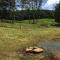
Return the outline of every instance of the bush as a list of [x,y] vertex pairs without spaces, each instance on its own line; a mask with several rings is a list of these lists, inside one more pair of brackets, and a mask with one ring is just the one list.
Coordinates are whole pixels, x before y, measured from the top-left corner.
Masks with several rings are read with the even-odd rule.
[[56,24],[54,19],[41,19],[39,24],[41,25],[39,26],[51,27],[49,26],[54,26]]

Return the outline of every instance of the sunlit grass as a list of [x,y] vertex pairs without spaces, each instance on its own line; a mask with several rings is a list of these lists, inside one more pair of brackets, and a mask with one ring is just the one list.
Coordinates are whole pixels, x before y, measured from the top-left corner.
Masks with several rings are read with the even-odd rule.
[[[16,55],[18,50],[20,51],[24,48],[31,46],[37,46],[37,44],[41,41],[47,40],[52,41],[59,41],[60,43],[60,28],[54,27],[47,28],[45,27],[46,28],[41,28],[39,24],[32,24],[21,22],[23,23],[16,23],[12,24],[8,23],[1,23],[0,26],[0,55],[2,56],[1,59],[2,60],[3,60],[2,57],[6,55],[9,56],[16,56],[17,57],[16,59],[12,57],[7,58],[6,60],[10,60],[8,59],[13,60],[15,60],[13,59],[18,60],[18,58],[20,59],[20,57],[18,57]],[[22,58],[21,56],[21,59],[22,60],[25,60],[23,59]],[[35,56],[33,59],[35,60]],[[4,58],[6,58],[5,56]],[[27,58],[26,56],[25,58]]]

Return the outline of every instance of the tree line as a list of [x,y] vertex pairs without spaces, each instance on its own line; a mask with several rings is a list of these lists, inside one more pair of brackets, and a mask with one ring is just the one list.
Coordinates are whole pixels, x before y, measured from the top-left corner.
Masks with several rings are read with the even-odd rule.
[[[46,10],[24,10],[12,12],[13,11],[8,11],[5,10],[1,12],[0,10],[0,19],[4,19],[2,18],[7,19],[13,20],[15,18],[17,20],[22,20],[31,19],[35,19],[48,18],[54,18],[54,11]],[[13,14],[10,13],[14,13],[15,17],[14,18]],[[34,17],[33,15],[34,13]]]
[[19,11],[20,10],[16,10],[16,8],[15,4],[16,4],[15,0],[0,0],[0,18],[2,22],[4,18],[6,20],[11,20],[13,22],[16,20],[23,20],[28,19],[28,20],[32,19],[34,24],[35,19],[48,18],[55,18],[56,23],[57,22],[60,22],[60,3],[56,5],[56,7],[54,11],[52,10],[41,10],[41,8],[40,8],[43,1],[44,0],[17,0],[20,1],[20,6],[21,10]]

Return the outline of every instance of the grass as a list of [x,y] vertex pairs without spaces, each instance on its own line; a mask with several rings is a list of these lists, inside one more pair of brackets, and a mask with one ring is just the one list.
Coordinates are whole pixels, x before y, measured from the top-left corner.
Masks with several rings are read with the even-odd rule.
[[[52,41],[59,41],[60,43],[60,28],[55,27],[45,28],[47,27],[41,28],[41,24],[44,24],[42,25],[47,24],[48,26],[48,23],[51,23],[52,24],[51,20],[52,22],[53,18],[52,21],[50,18],[51,21],[49,22],[43,22],[44,21],[49,21],[49,19],[43,19],[43,21],[41,20],[42,21],[37,20],[39,21],[35,24],[28,24],[30,23],[26,20],[27,21],[23,21],[19,22],[19,21],[13,24],[7,23],[0,23],[0,60],[29,60],[27,59],[32,60],[40,60],[40,57],[41,55],[30,57],[31,56],[26,57],[25,55],[25,57],[20,54],[19,55],[17,51],[21,51],[25,48],[31,46],[37,46],[37,44],[41,41],[47,40]],[[39,23],[40,21],[40,25]]]

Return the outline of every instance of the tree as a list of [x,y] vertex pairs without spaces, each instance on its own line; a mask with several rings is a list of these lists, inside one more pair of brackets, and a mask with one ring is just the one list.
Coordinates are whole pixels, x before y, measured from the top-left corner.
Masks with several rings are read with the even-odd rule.
[[[7,12],[7,10],[8,4],[6,0],[0,0],[0,18],[3,19],[6,18]],[[4,20],[0,20],[2,21]]]
[[[32,16],[33,16],[33,24],[35,23],[35,14],[36,14],[36,11],[37,9],[40,9],[41,3],[42,3],[42,0],[21,0],[21,3],[22,3],[22,9],[24,9],[28,11],[28,10],[32,10],[33,11]],[[27,10],[27,9],[29,9]]]
[[60,23],[60,3],[56,5],[55,14],[55,21],[58,23]]
[[0,11],[1,9],[0,14],[1,12],[0,16],[1,15],[3,19],[10,18],[14,17],[13,18],[12,22],[14,22],[15,18],[15,0],[0,0]]

